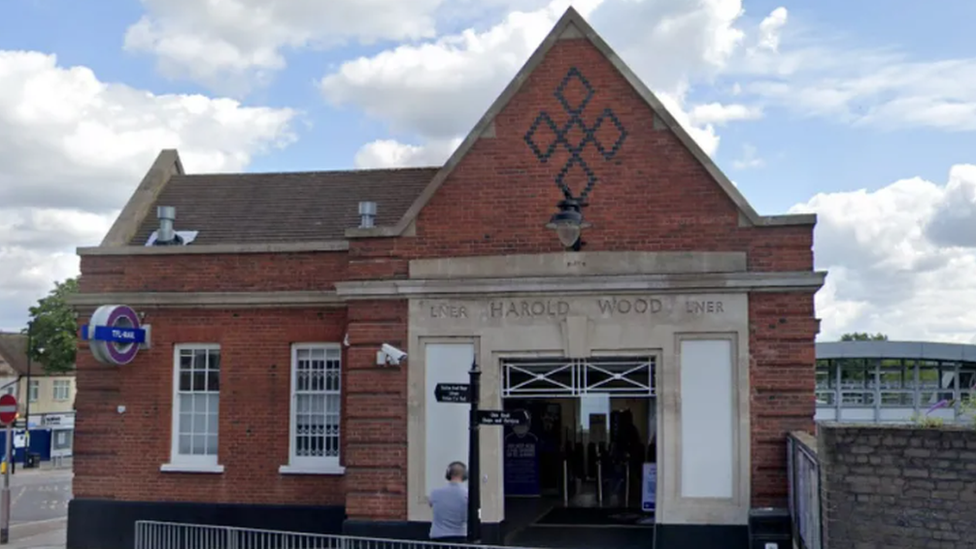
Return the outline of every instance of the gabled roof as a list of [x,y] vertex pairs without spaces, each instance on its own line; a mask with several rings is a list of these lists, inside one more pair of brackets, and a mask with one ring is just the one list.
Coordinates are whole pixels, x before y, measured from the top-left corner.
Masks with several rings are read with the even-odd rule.
[[[741,226],[815,225],[816,214],[760,216],[738,190],[645,85],[633,73],[573,7],[569,8],[530,58],[442,167],[291,173],[254,173],[185,175],[177,150],[162,150],[98,248],[78,248],[81,255],[161,253],[226,253],[348,249],[348,237],[393,237],[408,234],[414,220],[482,135],[491,135],[494,119],[508,104],[558,41],[568,39],[587,39],[629,83],[655,114],[655,124],[668,128],[704,167],[709,175],[738,208]],[[145,247],[145,243],[157,226],[155,206],[176,206],[176,231],[197,231],[196,237],[188,247]],[[362,201],[378,202],[375,228],[358,228],[358,202]]]
[[569,7],[548,35],[522,68],[489,108],[445,164],[395,225],[368,229],[350,228],[345,231],[346,237],[385,237],[401,235],[407,230],[425,206],[483,134],[490,133],[495,117],[502,112],[557,42],[564,39],[587,39],[623,76],[654,113],[657,120],[665,125],[694,156],[703,166],[715,182],[737,206],[740,212],[740,223],[758,226],[781,225],[811,225],[816,223],[816,214],[762,216],[757,213],[735,186],[669,112],[659,100],[573,7]]
[[[28,370],[27,357],[28,338],[27,335],[15,333],[6,333],[0,332],[0,357],[11,366],[12,369],[20,375],[26,375]],[[47,375],[42,363],[35,361],[31,366],[31,376],[43,377]],[[62,375],[71,375],[69,374],[59,374]]]
[[312,242],[344,239],[344,229],[359,225],[358,202],[372,201],[377,203],[377,226],[396,223],[439,169],[435,168],[418,168],[284,173],[251,173],[190,175],[174,174],[153,202],[151,207],[128,242],[131,246],[144,246],[150,236],[158,227],[154,205],[175,206],[177,214],[175,224],[176,230],[199,231],[191,245],[276,243],[281,242]]

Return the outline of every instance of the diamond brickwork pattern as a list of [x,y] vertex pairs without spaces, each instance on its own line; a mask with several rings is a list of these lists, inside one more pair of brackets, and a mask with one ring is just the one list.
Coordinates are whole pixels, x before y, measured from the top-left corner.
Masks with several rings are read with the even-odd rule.
[[[585,204],[599,178],[581,154],[591,143],[606,161],[612,160],[620,150],[628,134],[626,128],[611,108],[605,108],[594,120],[592,126],[588,126],[584,118],[584,112],[592,101],[595,91],[591,84],[576,66],[570,68],[554,91],[554,95],[568,118],[561,127],[545,109],[539,113],[524,136],[524,140],[540,162],[547,163],[561,145],[570,153],[570,157],[555,178],[555,182],[566,198],[577,200]],[[579,196],[574,196],[566,181],[567,177],[574,168],[580,169],[585,177],[586,184]],[[605,125],[611,126],[616,136],[612,143],[603,143],[596,135]],[[574,101],[567,97],[567,91],[571,85],[580,85],[583,90],[583,97],[578,101]],[[550,142],[540,143],[540,130],[549,129],[555,137]],[[582,132],[582,138],[574,142],[568,137],[575,127]]]

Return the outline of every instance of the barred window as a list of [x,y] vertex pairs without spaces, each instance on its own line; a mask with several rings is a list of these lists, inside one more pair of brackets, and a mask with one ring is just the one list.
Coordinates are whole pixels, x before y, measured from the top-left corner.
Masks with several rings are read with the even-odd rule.
[[284,473],[329,474],[341,473],[340,458],[341,376],[341,347],[337,344],[294,344],[292,352],[292,389],[290,431],[290,451],[289,464],[280,470]]

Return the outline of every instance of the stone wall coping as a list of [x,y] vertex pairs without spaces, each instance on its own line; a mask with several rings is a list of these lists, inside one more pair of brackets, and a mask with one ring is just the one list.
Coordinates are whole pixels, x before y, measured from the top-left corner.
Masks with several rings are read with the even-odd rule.
[[823,421],[817,424],[818,431],[824,431],[828,430],[835,431],[869,430],[881,432],[889,431],[910,432],[918,432],[927,431],[936,432],[941,431],[968,432],[972,432],[976,433],[976,427],[957,424],[945,424],[937,426],[926,426],[907,423],[896,423],[886,424],[866,423]]
[[813,435],[809,433],[801,431],[790,432],[790,434],[793,438],[811,452],[816,455],[818,452],[817,438]]

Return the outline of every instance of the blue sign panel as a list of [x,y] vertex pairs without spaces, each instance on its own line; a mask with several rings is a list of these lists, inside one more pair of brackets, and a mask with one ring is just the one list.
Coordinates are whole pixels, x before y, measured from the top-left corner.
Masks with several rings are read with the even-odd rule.
[[130,307],[122,305],[106,305],[98,308],[92,316],[90,324],[82,328],[82,339],[90,341],[90,349],[93,355],[100,363],[116,365],[124,365],[132,362],[140,349],[148,347],[149,341],[149,326],[143,326],[137,313]]
[[540,467],[538,438],[530,432],[521,438],[513,433],[505,439],[504,486],[506,496],[538,496],[540,492]]
[[518,425],[514,425],[506,429],[507,433],[504,440],[504,492],[506,496],[538,496],[541,492],[540,451],[541,447],[539,437],[532,432],[535,422],[531,422],[531,414],[526,410],[518,409],[511,413],[524,414],[529,421]]
[[657,472],[656,463],[643,463],[642,493],[642,511],[654,511],[656,504]]
[[[146,330],[139,328],[117,328],[105,326],[96,326],[90,339],[94,340],[126,344],[131,343],[141,344],[146,342]],[[89,326],[84,326],[83,331],[83,338],[88,340]]]

